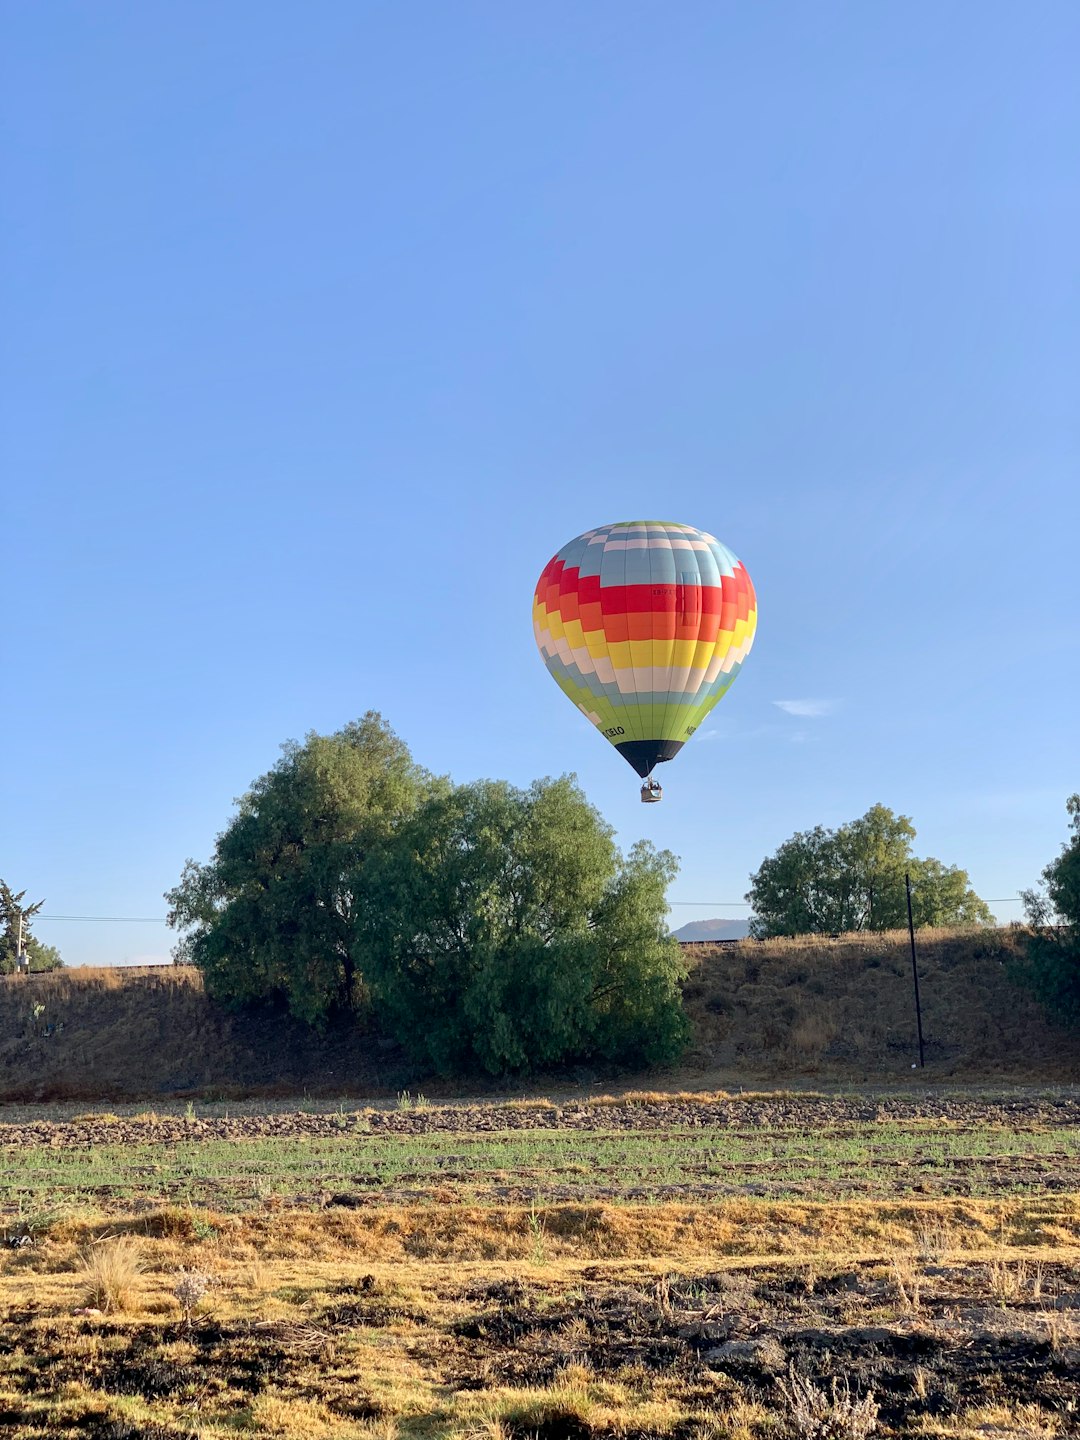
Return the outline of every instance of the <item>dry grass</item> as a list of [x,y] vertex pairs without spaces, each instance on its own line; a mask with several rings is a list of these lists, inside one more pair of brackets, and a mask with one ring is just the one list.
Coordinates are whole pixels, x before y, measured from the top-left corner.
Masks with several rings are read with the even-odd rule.
[[796,1056],[820,1059],[839,1033],[839,1025],[827,1008],[815,1009],[798,1016],[791,1028],[789,1044],[790,1049]]
[[1036,1402],[986,1404],[966,1407],[954,1415],[926,1420],[919,1428],[920,1435],[946,1437],[950,1440],[1052,1440],[1066,1429],[1066,1417]]
[[159,968],[87,967],[24,977],[0,976],[0,1099],[116,1099],[173,1094],[292,1094],[341,1086],[330,1077],[347,1074],[367,1093],[391,1095],[401,1088],[400,1057],[394,1052],[374,1051],[363,1025],[314,1038],[308,1026],[271,1012],[231,1013],[208,1001],[200,974],[193,967],[165,966]]
[[[987,1287],[992,1297],[1002,1304],[1015,1303],[1036,1287],[1035,1274],[1025,1261],[1016,1261],[1011,1263],[1003,1259],[996,1259],[986,1266],[987,1280]],[[1041,1279],[1037,1287],[1041,1294]],[[1038,1299],[1038,1295],[1032,1294],[1031,1298]]]
[[[839,1338],[892,1327],[900,1337],[945,1334],[951,1356],[974,1355],[954,1326],[959,1283],[970,1283],[981,1327],[999,1266],[1020,1286],[1023,1303],[993,1317],[1000,1333],[1045,1339],[1064,1374],[1077,1356],[1068,1299],[1080,1251],[1080,1200],[1056,1197],[1007,1201],[809,1205],[736,1202],[721,1206],[548,1207],[543,1264],[533,1259],[529,1209],[399,1207],[373,1215],[279,1210],[229,1217],[163,1210],[129,1217],[124,1230],[93,1215],[56,1221],[27,1252],[0,1256],[0,1318],[0,1415],[19,1415],[18,1440],[111,1440],[114,1435],[198,1433],[205,1440],[241,1433],[284,1440],[523,1440],[529,1436],[608,1440],[631,1434],[665,1440],[865,1440],[875,1420],[875,1395],[908,1395],[917,1419],[892,1433],[976,1436],[982,1412],[944,1412],[933,1358],[913,1368],[902,1350],[884,1389],[870,1363],[849,1386],[833,1379],[858,1352],[821,1350],[821,1370],[805,1352],[782,1384],[783,1362],[766,1375],[706,1358],[727,1335],[763,1338],[782,1355],[823,1324]],[[957,1253],[981,1259],[933,1276],[919,1272],[914,1249],[921,1225],[947,1223]],[[127,1294],[93,1295],[106,1317],[77,1314],[89,1294],[78,1256],[93,1257],[114,1283],[117,1257],[139,1257]],[[193,1289],[178,1324],[176,1287],[181,1276],[214,1276],[212,1311],[202,1314]],[[1050,1412],[1011,1411],[1049,1440]],[[898,1277],[908,1300],[897,1319]],[[1043,1311],[1028,1313],[1037,1289]]]
[[891,1264],[892,1278],[900,1304],[905,1312],[914,1315],[920,1311],[922,1275],[912,1256],[905,1253],[893,1257]]
[[99,1238],[91,1242],[82,1254],[83,1305],[108,1313],[131,1311],[137,1301],[143,1266],[142,1245],[130,1233]]
[[[0,1251],[0,1430],[18,1440],[225,1440],[238,1434],[294,1440],[867,1440],[877,1423],[896,1440],[1057,1440],[1080,1411],[1080,1195],[1058,1192],[1053,1130],[1046,1171],[996,1170],[997,1183],[1018,1188],[995,1198],[914,1196],[908,1163],[884,1164],[887,1119],[871,1103],[864,1116],[888,1198],[808,1199],[820,1156],[817,1100],[799,1116],[799,1095],[788,1093],[764,1164],[778,1163],[774,1137],[795,1131],[791,1200],[762,1195],[652,1202],[625,1192],[630,1135],[618,1136],[610,1200],[509,1203],[540,1162],[527,1146],[488,1203],[444,1198],[445,1171],[435,1166],[421,1198],[407,1203],[354,1186],[359,1208],[302,1198],[297,1186],[253,1194],[229,1213],[201,1209],[178,1203],[179,1169],[167,1170],[162,1149],[145,1155],[159,1166],[132,1191],[120,1186],[112,1111],[96,1105],[103,1210],[88,1208],[92,1185],[72,1190],[71,1209],[24,1222],[27,1245]],[[74,1153],[35,1147],[49,1132],[27,1129],[19,1143],[31,1153],[19,1209],[47,1166],[74,1167]],[[213,1173],[223,1182],[252,1150],[242,1128]],[[489,1135],[464,1129],[447,1135],[447,1155],[456,1166],[469,1145]],[[715,1128],[715,1145],[729,1161],[742,1119]],[[986,1115],[950,1100],[949,1123],[986,1125]],[[693,1093],[675,1119],[692,1132],[713,1117],[691,1113]],[[305,1138],[303,1161],[319,1178],[326,1174],[319,1150]],[[449,1110],[431,1117],[441,1124],[475,1124],[476,1114]],[[1024,1108],[1034,1132],[1056,1107]],[[410,1174],[420,1168],[420,1145],[408,1136]],[[358,1152],[373,1147],[367,1130],[346,1142]],[[577,1095],[559,1103],[564,1115],[589,1103]],[[601,1110],[617,1097],[592,1097]],[[194,1163],[174,1150],[178,1168]]]
[[121,1232],[142,1243],[162,1242],[175,1270],[195,1248],[200,1269],[214,1270],[208,1259],[227,1253],[244,1265],[247,1279],[263,1290],[270,1283],[265,1268],[285,1259],[329,1264],[362,1263],[526,1264],[556,1275],[563,1266],[600,1261],[656,1262],[720,1259],[750,1262],[771,1259],[796,1260],[807,1271],[841,1257],[877,1258],[889,1266],[894,1295],[898,1276],[910,1294],[919,1228],[935,1216],[948,1224],[959,1256],[984,1259],[989,1286],[1016,1286],[1018,1266],[1029,1299],[1037,1260],[1047,1252],[1080,1254],[1080,1196],[995,1200],[796,1202],[738,1199],[698,1206],[681,1204],[602,1204],[531,1206],[401,1205],[367,1209],[322,1211],[270,1206],[231,1216],[205,1211],[164,1208],[109,1221],[74,1214],[54,1218],[36,1252],[71,1256]]
[[158,990],[203,992],[202,973],[192,966],[103,966],[69,967],[11,982],[29,985],[37,997],[47,1001],[67,1001],[88,991],[115,993],[130,989],[134,981]]

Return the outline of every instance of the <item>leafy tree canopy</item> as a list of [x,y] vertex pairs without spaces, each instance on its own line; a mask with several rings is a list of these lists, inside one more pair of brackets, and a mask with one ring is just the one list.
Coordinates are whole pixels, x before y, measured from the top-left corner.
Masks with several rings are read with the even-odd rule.
[[203,971],[210,994],[238,1002],[276,996],[284,997],[293,1013],[310,1022],[321,1020],[335,1008],[353,1010],[362,998],[356,922],[358,877],[370,850],[440,785],[413,762],[407,748],[376,712],[370,712],[329,737],[310,733],[304,744],[288,742],[278,763],[238,801],[238,812],[217,840],[213,857],[206,865],[188,860],[178,886],[167,894],[170,924],[186,932],[174,952],[175,959],[196,964]]
[[1071,832],[1058,857],[1047,865],[1041,874],[1046,890],[1029,889],[1023,893],[1027,918],[1035,929],[1029,949],[1032,978],[1036,992],[1052,1011],[1067,1022],[1080,1023],[1080,794],[1073,794],[1066,802]]
[[30,970],[37,972],[61,968],[63,963],[58,948],[44,944],[31,934],[31,920],[40,911],[44,902],[40,901],[27,905],[23,903],[27,891],[13,892],[5,882],[0,881],[0,974],[11,974],[16,970],[21,918],[22,922],[22,947],[29,959]]
[[365,870],[360,922],[367,978],[384,1021],[417,1060],[444,1073],[480,1068],[490,1073],[518,1072],[586,1057],[653,1064],[674,1059],[687,1038],[678,984],[686,974],[678,944],[667,937],[665,891],[676,870],[675,858],[642,842],[624,859],[615,847],[612,832],[570,778],[537,781],[525,791],[501,782],[480,782],[429,798],[372,856]]
[[665,891],[675,871],[674,857],[642,843],[624,858],[615,847],[612,832],[570,779],[537,782],[526,791],[495,781],[455,787],[424,772],[378,715],[370,713],[340,732],[286,745],[276,767],[252,785],[205,865],[188,861],[178,886],[167,895],[170,923],[186,932],[175,953],[202,969],[210,993],[236,1003],[281,995],[297,1016],[312,1022],[371,998],[375,1011],[418,1061],[446,1072],[479,1068],[494,1073],[522,1071],[586,1056],[632,1063],[665,1061],[678,1054],[687,1037],[679,986],[685,972],[678,944],[667,937]]
[[746,897],[753,908],[750,933],[756,937],[889,929],[907,924],[905,872],[911,875],[913,917],[917,926],[992,923],[991,912],[970,886],[967,872],[932,858],[920,860],[911,851],[916,832],[910,820],[879,804],[871,807],[863,817],[830,831],[820,826],[789,838],[751,877],[751,888]]

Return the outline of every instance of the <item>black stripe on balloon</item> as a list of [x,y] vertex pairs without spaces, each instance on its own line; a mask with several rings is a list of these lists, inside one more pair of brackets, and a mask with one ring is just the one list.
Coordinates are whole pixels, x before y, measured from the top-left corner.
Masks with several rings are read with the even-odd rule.
[[684,742],[677,740],[629,740],[617,744],[616,748],[623,757],[642,778],[646,778],[657,764],[670,760],[679,752]]

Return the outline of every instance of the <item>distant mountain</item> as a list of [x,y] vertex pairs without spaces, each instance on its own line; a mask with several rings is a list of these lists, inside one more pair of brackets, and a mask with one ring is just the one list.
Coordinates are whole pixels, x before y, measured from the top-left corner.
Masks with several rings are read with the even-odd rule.
[[728,920],[715,918],[689,922],[672,932],[675,939],[682,941],[702,942],[741,939],[749,934],[749,922],[745,919]]

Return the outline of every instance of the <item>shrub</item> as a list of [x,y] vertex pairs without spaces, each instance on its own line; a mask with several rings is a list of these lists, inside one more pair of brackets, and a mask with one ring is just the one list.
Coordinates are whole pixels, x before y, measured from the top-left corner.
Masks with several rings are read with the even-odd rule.
[[1041,872],[1046,891],[1031,889],[1023,892],[1026,913],[1034,931],[1029,944],[1028,976],[1036,994],[1056,1017],[1068,1023],[1080,1023],[1080,794],[1074,794],[1066,802],[1072,834],[1057,858]]

